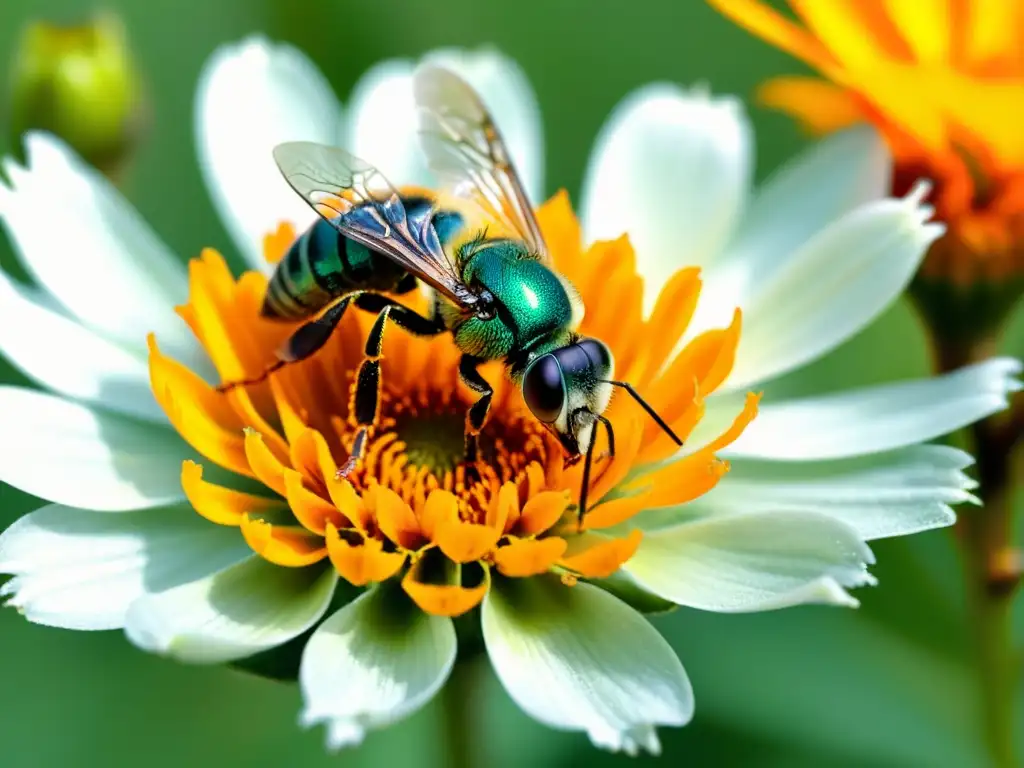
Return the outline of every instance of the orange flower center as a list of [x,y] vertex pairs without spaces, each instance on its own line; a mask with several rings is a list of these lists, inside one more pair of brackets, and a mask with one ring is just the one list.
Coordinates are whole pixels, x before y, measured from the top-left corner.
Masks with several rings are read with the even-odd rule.
[[[337,479],[337,468],[349,458],[357,428],[351,398],[372,316],[354,310],[345,316],[327,344],[311,358],[282,368],[261,384],[220,393],[184,366],[164,356],[152,338],[150,362],[153,392],[180,434],[217,469],[216,483],[204,478],[204,467],[189,460],[182,468],[183,489],[197,512],[216,524],[236,526],[256,554],[283,567],[319,567],[326,562],[354,586],[400,577],[407,593],[425,612],[455,616],[473,608],[483,597],[495,572],[507,579],[557,571],[566,583],[609,577],[638,550],[642,535],[624,523],[644,509],[680,505],[710,490],[729,467],[714,454],[737,437],[756,412],[757,397],[751,396],[731,427],[716,440],[671,463],[676,447],[632,400],[615,398],[606,413],[617,430],[614,457],[602,431],[587,496],[594,501],[582,525],[577,517],[583,462],[566,457],[557,439],[533,418],[498,361],[479,369],[494,389],[492,406],[480,437],[478,460],[470,472],[463,458],[465,415],[475,396],[458,379],[459,350],[448,335],[425,340],[394,329],[384,337],[379,412],[365,456],[345,479]],[[589,310],[579,332],[605,340],[616,358],[616,374],[630,380],[682,438],[690,434],[704,413],[703,399],[722,383],[731,369],[740,330],[739,313],[730,328],[700,333],[676,352],[696,305],[701,283],[696,269],[683,269],[666,284],[649,319],[642,316],[642,283],[627,239],[581,248],[579,226],[564,195],[557,196],[537,212],[557,268],[575,284]],[[190,264],[190,301],[178,310],[205,348],[223,382],[252,378],[275,360],[274,351],[297,325],[261,318],[259,311],[268,280],[253,271],[235,280],[220,255],[208,250]],[[295,237],[286,224],[266,240],[268,260],[274,261]],[[427,310],[425,295],[401,296],[414,309]]]

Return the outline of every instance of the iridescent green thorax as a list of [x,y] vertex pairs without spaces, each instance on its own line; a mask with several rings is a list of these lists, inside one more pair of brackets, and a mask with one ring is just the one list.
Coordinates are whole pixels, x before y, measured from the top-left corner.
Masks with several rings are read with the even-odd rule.
[[573,318],[573,306],[562,281],[555,273],[532,257],[522,244],[514,241],[498,240],[476,245],[460,264],[463,279],[467,284],[488,290],[495,298],[495,315],[488,320],[477,317],[460,318],[452,324],[456,342],[464,352],[486,359],[506,358],[511,352],[529,352],[532,348],[569,329]]

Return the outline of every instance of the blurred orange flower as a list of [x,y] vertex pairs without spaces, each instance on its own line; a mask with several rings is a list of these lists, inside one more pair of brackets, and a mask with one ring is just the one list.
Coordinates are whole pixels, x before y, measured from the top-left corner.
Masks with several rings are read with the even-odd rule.
[[769,79],[759,90],[760,102],[793,115],[813,133],[826,133],[863,120],[872,123],[886,136],[895,160],[893,192],[902,195],[915,179],[925,176],[935,181],[934,201],[939,219],[947,223],[948,233],[933,246],[921,274],[968,286],[981,280],[1003,282],[1024,274],[1024,140],[1020,127],[1024,114],[1024,2],[1014,0],[789,0],[791,17],[758,0],[709,0],[714,7],[753,33],[810,65],[825,77],[787,76]]

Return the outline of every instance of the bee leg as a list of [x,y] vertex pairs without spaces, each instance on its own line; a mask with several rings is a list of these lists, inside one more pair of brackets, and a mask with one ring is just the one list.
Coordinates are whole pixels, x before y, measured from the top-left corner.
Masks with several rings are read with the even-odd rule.
[[493,388],[481,375],[478,370],[478,366],[483,362],[480,358],[464,354],[460,360],[459,369],[460,378],[469,388],[480,395],[479,399],[472,405],[467,413],[465,429],[465,462],[470,467],[474,466],[478,457],[478,437],[489,411],[493,395]]
[[379,294],[362,293],[355,300],[356,306],[365,310],[378,312],[366,342],[363,360],[358,371],[352,406],[358,427],[349,458],[337,471],[336,478],[344,478],[355,468],[365,452],[369,430],[376,423],[378,416],[381,384],[380,373],[380,362],[385,328],[389,319],[410,333],[420,336],[430,336],[442,334],[447,330],[440,321],[425,317],[393,300]]
[[610,420],[603,416],[598,414],[594,426],[594,430],[586,453],[579,500],[577,526],[579,531],[583,531],[583,522],[587,509],[588,495],[595,447],[597,440],[597,422],[603,424],[606,430],[608,439],[608,458],[615,458],[615,440],[614,431]]
[[224,383],[215,388],[220,392],[226,392],[236,387],[257,384],[264,381],[274,372],[289,364],[308,358],[322,347],[330,337],[353,299],[362,294],[352,293],[343,297],[317,318],[302,325],[294,332],[276,353],[278,359],[260,374],[254,378]]

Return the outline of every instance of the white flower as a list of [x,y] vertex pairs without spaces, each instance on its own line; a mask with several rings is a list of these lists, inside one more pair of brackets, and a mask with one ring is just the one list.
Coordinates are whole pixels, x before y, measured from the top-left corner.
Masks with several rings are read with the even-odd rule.
[[[211,360],[173,308],[189,301],[189,278],[168,249],[111,186],[50,135],[30,134],[26,169],[5,160],[10,187],[0,186],[0,215],[38,289],[0,277],[0,351],[51,394],[0,386],[0,420],[6,433],[0,480],[50,502],[0,535],[0,571],[15,575],[1,590],[30,621],[75,629],[121,629],[142,648],[196,663],[226,662],[273,648],[315,626],[300,669],[305,724],[326,723],[331,746],[359,743],[367,730],[401,719],[423,705],[443,686],[458,654],[453,623],[444,610],[419,609],[436,598],[389,579],[327,616],[339,574],[347,547],[328,524],[344,503],[312,494],[291,467],[264,481],[276,495],[259,497],[213,485],[189,459],[197,456],[178,429],[215,464],[245,473],[264,443],[194,379],[179,385],[197,396],[172,402],[173,429],[165,415],[170,387],[153,398],[148,364],[174,358],[213,381]],[[474,588],[489,658],[510,695],[528,713],[552,727],[583,731],[600,747],[658,752],[656,725],[685,725],[694,701],[686,674],[668,644],[631,605],[665,601],[717,611],[765,610],[806,602],[857,604],[844,588],[870,583],[868,540],[951,524],[951,504],[973,500],[964,452],[921,443],[1002,409],[1021,366],[998,358],[952,375],[800,400],[765,403],[749,428],[721,443],[732,467],[714,489],[686,503],[659,505],[612,528],[581,535],[587,546],[635,542],[614,579],[567,586],[554,575],[494,579]],[[739,305],[744,329],[731,371],[686,445],[691,457],[733,421],[747,390],[813,361],[855,334],[897,298],[939,230],[918,191],[903,201],[886,198],[889,156],[872,132],[856,129],[815,146],[752,195],[750,130],[738,102],[653,85],[629,97],[610,119],[592,155],[582,200],[587,241],[628,232],[637,248],[651,303],[680,267],[694,263],[704,268],[702,300],[686,338],[725,324]],[[211,195],[240,251],[255,269],[265,269],[263,238],[285,221],[304,228],[313,215],[278,177],[269,150],[290,138],[342,144],[378,164],[397,183],[428,182],[413,135],[411,62],[385,62],[367,73],[344,112],[320,73],[294,49],[253,38],[217,52],[204,70],[197,97],[196,125],[200,159]],[[536,202],[543,190],[540,122],[533,95],[518,68],[495,54],[432,53],[468,77],[496,115]],[[376,516],[396,527],[408,508],[378,495]],[[305,524],[278,529],[248,516],[286,514],[288,505]],[[379,549],[355,565],[366,569],[374,557],[406,557]],[[193,267],[194,282],[219,265],[213,261]],[[155,332],[162,352],[147,351],[146,332]],[[319,536],[311,536],[307,517],[320,515]],[[303,440],[289,433],[285,451]]]

